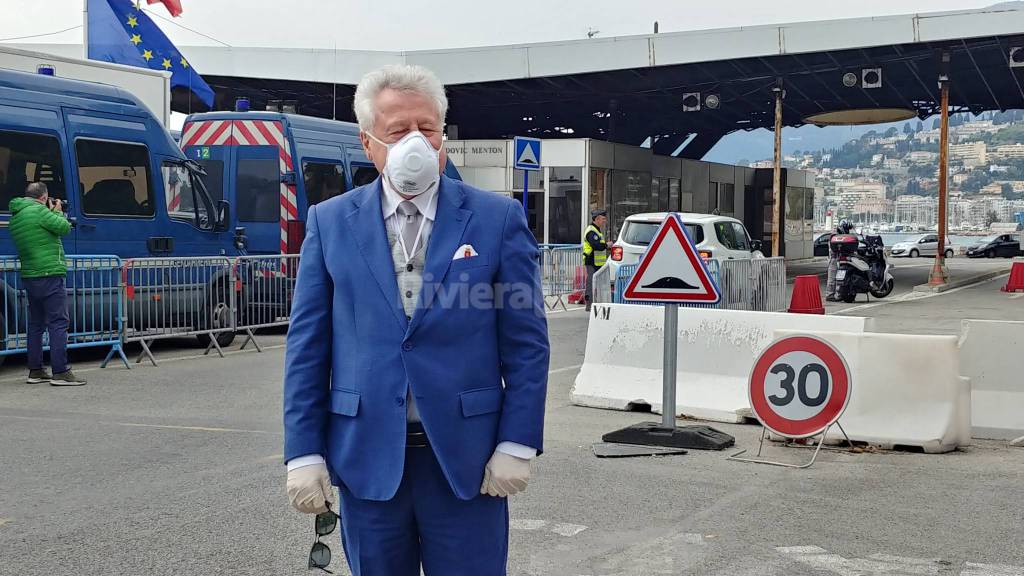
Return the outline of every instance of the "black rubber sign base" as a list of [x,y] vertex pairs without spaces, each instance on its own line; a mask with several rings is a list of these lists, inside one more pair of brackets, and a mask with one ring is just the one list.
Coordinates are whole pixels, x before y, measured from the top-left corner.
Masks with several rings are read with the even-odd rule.
[[698,425],[669,428],[663,427],[661,423],[653,422],[644,422],[605,434],[602,438],[603,442],[688,449],[707,450],[721,450],[735,445],[735,439],[730,435],[705,425]]

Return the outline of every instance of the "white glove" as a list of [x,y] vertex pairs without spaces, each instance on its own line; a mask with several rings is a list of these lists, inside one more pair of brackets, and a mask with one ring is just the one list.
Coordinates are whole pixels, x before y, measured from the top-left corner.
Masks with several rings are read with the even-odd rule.
[[301,513],[319,514],[328,511],[327,503],[330,503],[332,509],[337,510],[333,489],[327,467],[325,463],[319,463],[300,467],[289,471],[287,477],[287,492],[291,505]]
[[495,451],[485,467],[484,478],[480,490],[480,494],[487,494],[494,497],[507,497],[526,490],[531,471],[530,460],[518,458],[499,451]]

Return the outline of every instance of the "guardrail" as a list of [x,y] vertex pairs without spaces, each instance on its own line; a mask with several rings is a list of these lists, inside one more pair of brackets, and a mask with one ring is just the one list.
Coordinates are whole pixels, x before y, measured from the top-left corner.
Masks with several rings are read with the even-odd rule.
[[[67,258],[67,271],[65,282],[67,296],[68,332],[67,349],[110,346],[110,350],[101,366],[105,367],[116,353],[128,368],[128,362],[123,350],[122,341],[124,311],[122,306],[120,276],[123,262],[117,256],[107,255],[71,256]],[[29,311],[28,300],[22,283],[20,260],[11,256],[0,256],[0,288],[3,292],[0,313],[0,325],[3,331],[0,343],[0,357],[27,352]],[[49,350],[48,335],[44,332],[44,350]]]
[[[679,304],[686,307],[757,311],[780,311],[786,309],[785,260],[781,257],[741,260],[710,260],[706,262],[710,273],[719,288],[722,298],[718,304]],[[660,305],[625,299],[622,296],[638,265],[632,264],[618,267],[611,299],[613,303],[624,303],[646,305]]]
[[234,339],[237,292],[232,281],[232,261],[226,257],[193,257],[181,258],[163,257],[125,260],[121,270],[124,287],[125,324],[123,335],[123,342],[138,342],[142,349],[136,363],[147,357],[153,365],[157,363],[150,346],[156,340],[175,337],[194,336],[207,345],[205,355],[213,348],[223,357],[222,347],[228,345]]

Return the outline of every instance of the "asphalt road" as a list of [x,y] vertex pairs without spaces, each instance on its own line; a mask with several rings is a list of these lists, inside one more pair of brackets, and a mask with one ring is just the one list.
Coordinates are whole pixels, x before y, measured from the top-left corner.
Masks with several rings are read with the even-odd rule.
[[[889,262],[893,265],[894,291],[884,299],[870,298],[866,295],[859,295],[856,301],[850,304],[840,302],[825,304],[826,313],[860,313],[865,304],[891,303],[920,296],[914,294],[914,287],[928,282],[929,275],[934,263],[933,258],[890,258]],[[951,280],[966,279],[989,273],[1000,271],[1009,271],[1012,261],[1008,259],[968,259],[963,256],[946,260]],[[792,297],[793,277],[800,275],[818,275],[823,298],[824,298],[827,275],[827,260],[795,264],[787,264],[787,275],[789,279],[787,301]]]
[[[947,455],[826,452],[809,471],[727,462],[725,453],[692,452],[684,456],[611,460],[594,458],[590,447],[604,433],[650,416],[575,407],[569,403],[570,388],[583,355],[587,317],[581,310],[549,316],[552,358],[547,414],[546,453],[536,461],[530,490],[512,499],[510,574],[539,576],[762,575],[952,574],[970,576],[1024,575],[1024,483],[1024,450],[984,441]],[[265,338],[266,352],[232,352],[226,359],[193,357],[202,350],[165,344],[158,355],[161,367],[90,369],[88,387],[63,389],[22,384],[23,369],[14,362],[0,373],[0,575],[308,575],[304,560],[312,540],[312,519],[291,511],[285,499],[280,407],[283,352],[278,335]],[[757,447],[758,427],[721,424],[745,448]],[[767,455],[795,462],[808,456],[802,449],[768,446]],[[921,301],[880,307],[875,311],[952,301],[968,291]],[[328,540],[337,555],[333,567],[345,575],[339,541],[332,535]],[[98,359],[78,356],[79,369],[87,369]]]

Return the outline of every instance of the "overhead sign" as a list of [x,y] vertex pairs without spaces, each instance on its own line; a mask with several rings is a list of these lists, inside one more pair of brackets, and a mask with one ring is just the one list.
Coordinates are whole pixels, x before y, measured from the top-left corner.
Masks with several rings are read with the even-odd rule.
[[634,274],[623,294],[624,299],[675,303],[690,302],[714,304],[720,300],[720,293],[703,260],[698,254],[693,242],[677,214],[670,214],[664,221],[642,257]]
[[804,438],[818,435],[838,420],[845,410],[850,398],[851,378],[847,363],[841,354],[825,340],[810,335],[794,335],[776,340],[760,355],[752,370],[749,381],[749,399],[755,415],[765,428],[781,436],[791,438]]
[[539,170],[541,166],[541,140],[537,138],[521,137],[514,137],[515,164],[514,165],[516,169],[527,170]]

